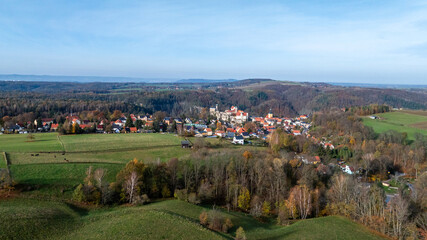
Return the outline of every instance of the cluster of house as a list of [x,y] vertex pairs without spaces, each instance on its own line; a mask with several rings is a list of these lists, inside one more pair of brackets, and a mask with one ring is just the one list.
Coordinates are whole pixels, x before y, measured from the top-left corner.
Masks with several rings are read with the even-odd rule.
[[306,135],[307,138],[311,138],[312,141],[317,144],[321,145],[325,149],[329,148],[330,149],[335,149],[335,146],[330,142],[332,141],[329,141],[325,138],[323,137],[322,139],[318,139],[314,136],[312,136],[309,134]]
[[[307,134],[311,124],[307,122],[308,116],[304,115],[294,118],[282,117],[284,118],[275,117],[271,111],[264,117],[259,117],[249,116],[249,113],[238,109],[235,105],[224,111],[219,111],[217,106],[209,109],[209,114],[215,118],[209,121],[204,119],[195,120],[188,118],[183,119],[177,118],[166,117],[158,123],[169,125],[175,122],[179,133],[189,133],[197,137],[218,137],[230,139],[234,144],[244,144],[247,139],[253,138],[266,140],[268,135],[277,128],[282,128],[290,134],[297,135]],[[152,115],[140,115],[130,114],[131,122],[135,124],[136,120],[140,120],[143,125],[138,127],[126,127],[127,117],[123,115],[119,118],[111,123],[111,131],[115,133],[126,132],[142,132],[141,127],[147,129],[153,126],[154,120]],[[97,133],[104,133],[108,123],[103,120],[96,122],[81,119],[75,115],[66,116],[66,120],[72,124],[78,124],[82,129],[95,127]],[[54,122],[54,118],[41,119],[41,124],[36,119],[34,123],[38,131],[58,131],[59,124]],[[8,131],[15,132],[25,133],[25,126],[17,125]],[[243,127],[246,122],[253,122],[251,130]]]
[[[56,130],[54,123],[53,125],[54,119],[52,118],[44,118],[40,120],[29,121],[25,123],[18,123],[5,127],[0,128],[0,134],[5,132],[10,133],[15,133],[24,134],[28,133],[28,129],[29,129],[33,122],[35,127],[36,126],[37,126],[37,130],[40,131],[50,131],[51,129]],[[54,125],[53,127],[51,126]]]
[[309,128],[311,127],[311,123],[304,122],[308,119],[308,115],[302,115],[298,117],[294,118],[290,118],[286,117],[282,118],[274,117],[270,109],[270,112],[264,117],[252,117],[252,121],[259,124],[265,129],[269,130],[273,130],[277,128],[275,127],[281,126],[289,133],[293,134],[294,135],[301,135],[308,132]]
[[3,134],[4,132],[11,133],[20,133],[20,134],[24,133],[28,133],[24,125],[16,123],[16,124],[13,125],[8,127],[1,127],[0,130],[0,134]]
[[[200,120],[194,123],[190,120],[186,119],[184,126],[184,130],[188,132],[193,132],[196,137],[218,137],[232,139],[232,143],[237,144],[244,144],[246,139],[254,138],[266,140],[268,135],[278,127],[282,128],[290,134],[297,135],[301,135],[307,133],[312,124],[306,122],[308,115],[302,115],[296,118],[286,118],[288,117],[281,118],[275,117],[271,111],[264,117],[249,116],[249,113],[240,110],[235,106],[231,106],[231,108],[224,111],[218,111],[218,105],[215,107],[211,107],[209,110],[210,115],[216,117],[216,120],[211,120],[210,124],[216,124],[217,128],[215,131],[208,127],[204,121]],[[248,122],[252,122],[255,129],[246,129],[242,126]]]
[[316,170],[324,174],[325,174],[332,168],[337,167],[343,172],[351,175],[360,172],[360,169],[356,171],[352,166],[346,164],[343,160],[338,160],[337,164],[331,163],[327,165],[323,164],[321,158],[318,156],[310,156],[302,155],[302,154],[297,156],[297,158],[305,164],[309,164],[316,165]]
[[[311,134],[307,134],[307,138],[311,138],[313,142],[322,146],[326,149],[328,148],[331,149],[335,149],[335,146],[329,141],[324,138],[320,139],[320,140],[315,137],[310,135]],[[356,170],[351,166],[346,164],[343,160],[339,160],[335,165],[345,173],[350,174],[354,174],[359,172],[361,170]],[[301,159],[304,163],[309,164],[322,164],[320,158],[317,156],[313,157],[301,157]]]

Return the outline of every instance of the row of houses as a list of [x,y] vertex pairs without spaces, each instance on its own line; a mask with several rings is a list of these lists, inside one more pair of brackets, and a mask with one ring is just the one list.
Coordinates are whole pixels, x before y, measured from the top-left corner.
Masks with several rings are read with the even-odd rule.
[[[235,106],[231,106],[231,108],[224,111],[218,111],[218,104],[215,108],[210,108],[210,115],[217,118],[209,121],[206,119],[200,119],[196,120],[188,118],[183,119],[179,118],[166,117],[161,121],[157,122],[162,125],[169,125],[175,123],[178,131],[188,132],[197,137],[218,137],[230,139],[233,143],[242,144],[246,140],[252,138],[260,138],[266,140],[268,135],[277,128],[283,128],[289,133],[295,135],[301,135],[306,133],[312,124],[305,122],[309,117],[306,115],[302,115],[296,118],[283,118],[275,117],[271,111],[264,117],[250,117],[248,112],[241,111]],[[95,132],[104,133],[108,127],[111,127],[111,131],[115,133],[128,132],[142,132],[153,126],[154,120],[152,115],[139,115],[131,114],[127,117],[123,115],[113,122],[109,123],[104,120],[97,122],[90,122],[89,120],[81,119],[75,115],[70,115],[66,117],[66,121],[73,125],[78,124],[81,129],[91,129],[95,128]],[[46,118],[33,121],[38,131],[57,131],[59,126],[53,118]],[[2,129],[2,131],[25,133],[27,126],[19,124],[8,129]],[[126,127],[126,122],[132,122],[134,125],[138,119],[145,125],[137,125],[141,128],[133,127]],[[252,122],[257,127],[251,127],[254,129],[246,129],[243,127],[246,122]],[[32,124],[29,121],[27,125]]]

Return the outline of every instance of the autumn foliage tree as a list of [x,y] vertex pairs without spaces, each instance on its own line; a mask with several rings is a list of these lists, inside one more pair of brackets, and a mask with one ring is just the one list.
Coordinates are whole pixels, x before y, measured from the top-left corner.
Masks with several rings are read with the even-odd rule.
[[134,203],[137,198],[141,193],[141,190],[143,186],[144,174],[147,167],[143,162],[135,159],[126,164],[125,168],[118,173],[116,177],[116,182],[114,183],[114,187],[121,192],[121,200],[126,201],[130,203]]
[[243,210],[246,211],[248,211],[250,207],[250,194],[248,189],[244,187],[240,190],[240,195],[238,197],[238,207]]

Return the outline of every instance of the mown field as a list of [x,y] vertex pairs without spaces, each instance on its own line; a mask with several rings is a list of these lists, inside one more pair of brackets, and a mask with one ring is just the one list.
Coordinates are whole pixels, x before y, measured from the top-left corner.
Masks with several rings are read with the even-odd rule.
[[273,223],[261,223],[248,215],[241,213],[222,211],[223,215],[231,219],[234,225],[229,234],[214,232],[201,226],[198,222],[198,216],[202,211],[211,209],[208,207],[198,206],[177,200],[167,200],[137,207],[116,207],[96,209],[91,210],[78,208],[66,203],[52,202],[24,199],[15,199],[11,200],[1,200],[0,205],[0,239],[132,239],[232,239],[238,226],[242,226],[245,230],[248,239],[379,239],[383,239],[362,226],[342,217],[332,216],[306,220],[297,222],[289,226],[279,226]]
[[[182,139],[172,134],[92,134],[59,136],[55,133],[34,134],[35,139],[29,140],[26,134],[0,135],[0,152],[7,152],[13,177],[18,184],[31,186],[31,189],[37,192],[55,196],[59,196],[63,194],[67,196],[71,194],[73,188],[83,181],[86,169],[90,166],[107,169],[107,180],[113,181],[117,173],[126,163],[135,158],[145,161],[167,161],[174,157],[180,157],[190,154],[191,150],[187,149],[182,149],[180,143]],[[3,156],[0,156],[0,166],[4,165]]]
[[400,132],[408,132],[408,139],[413,140],[416,132],[421,133],[427,135],[427,111],[394,111],[396,112],[391,112],[379,114],[374,115],[380,117],[380,119],[371,119],[368,117],[364,117],[363,120],[364,124],[373,128],[375,132],[380,133],[385,132],[389,130],[394,130]]

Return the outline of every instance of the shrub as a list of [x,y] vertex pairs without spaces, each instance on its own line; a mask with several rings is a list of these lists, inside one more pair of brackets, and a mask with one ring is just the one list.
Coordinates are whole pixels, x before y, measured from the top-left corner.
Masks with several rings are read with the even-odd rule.
[[209,224],[208,223],[208,213],[205,211],[203,211],[199,216],[199,218],[200,224],[205,225]]
[[227,233],[229,229],[233,227],[233,224],[229,218],[227,218],[226,217],[225,222],[222,227],[222,231],[225,233]]
[[150,200],[147,194],[144,194],[140,196],[136,196],[134,202],[135,205],[142,205],[147,203],[151,201]]
[[224,218],[221,213],[217,210],[212,210],[208,212],[209,220],[209,228],[216,231],[220,231],[222,230],[222,226],[224,221]]
[[187,195],[187,190],[185,189],[180,189],[182,190],[176,189],[174,195],[174,197],[178,199],[178,200],[187,201],[188,193]]
[[264,201],[262,207],[262,212],[263,216],[268,216],[271,212],[271,206],[269,202],[268,201]]
[[201,202],[196,193],[190,193],[188,196],[188,202],[192,203],[193,204],[200,204],[200,202]]
[[163,198],[167,198],[170,197],[171,193],[171,192],[168,187],[167,185],[164,185],[161,192]]
[[245,240],[247,239],[246,236],[244,229],[241,227],[239,227],[236,231],[236,240]]
[[277,218],[278,224],[283,225],[288,225],[289,223],[290,214],[287,206],[285,201],[284,201],[280,204],[279,209],[278,216]]
[[217,231],[221,231],[225,233],[227,233],[229,229],[233,227],[233,225],[232,221],[228,218],[225,219],[221,212],[217,210],[212,210],[208,212],[202,212],[199,217],[200,222],[202,225],[206,225],[211,229]]
[[81,202],[87,201],[86,200],[86,199],[83,189],[83,185],[81,184],[79,184],[76,188],[73,193],[73,197],[72,197],[74,201]]

